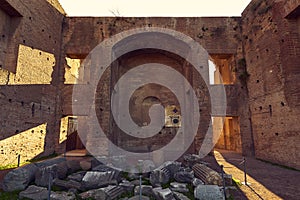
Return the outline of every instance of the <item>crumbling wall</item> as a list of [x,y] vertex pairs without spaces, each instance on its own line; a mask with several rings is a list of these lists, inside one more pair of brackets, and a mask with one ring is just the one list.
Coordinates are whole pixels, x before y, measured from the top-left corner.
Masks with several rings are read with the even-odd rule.
[[[133,30],[137,28],[150,27],[157,27],[166,28],[178,31],[191,37],[206,49],[210,55],[232,56],[232,65],[237,77],[244,73],[244,68],[239,66],[239,60],[243,60],[243,52],[240,22],[240,18],[233,18],[227,17],[221,18],[217,17],[205,18],[193,18],[187,17],[177,18],[145,17],[147,18],[133,17],[71,17],[65,19],[64,27],[63,46],[64,51],[62,55],[74,58],[84,58],[96,46],[105,39],[127,30]],[[237,79],[235,85],[225,86],[229,96],[227,100],[229,106],[227,110],[230,116],[240,116],[241,136],[243,143],[243,153],[248,155],[252,154],[253,150],[250,121],[249,108],[247,102],[247,95],[243,80]],[[101,81],[103,81],[101,85],[106,91],[101,93],[101,99],[102,103],[101,110],[101,117],[100,121],[104,124],[104,131],[109,132],[110,116],[110,76],[113,75],[109,68],[103,77]],[[71,107],[72,101],[72,86],[68,85],[63,88],[63,111],[65,115],[72,115]],[[202,132],[202,136],[196,139],[194,145],[194,150],[199,149],[204,136]],[[206,115],[201,119],[200,126],[205,124],[212,119],[210,115]],[[197,81],[198,77],[192,77],[194,86],[202,85]],[[204,104],[202,110],[209,109]],[[197,89],[201,92],[201,87]],[[80,87],[89,87],[81,85]],[[65,61],[62,65],[66,65]],[[124,35],[119,37],[125,37]]]
[[[58,91],[58,86],[61,81],[58,74],[59,70],[61,39],[61,29],[64,16],[54,8],[46,1],[1,0],[0,13],[8,19],[0,29],[1,34],[1,48],[0,65],[0,122],[1,126],[0,133],[0,159],[2,165],[9,164],[19,153],[21,156],[21,162],[39,156],[48,155],[54,152],[59,140],[60,103]],[[0,24],[3,23],[4,18],[0,17]]]
[[[237,151],[241,151],[246,155],[252,155],[255,147],[255,157],[299,169],[299,127],[297,117],[299,113],[299,99],[300,91],[299,74],[300,34],[299,1],[253,0],[243,13],[242,18],[222,17],[195,18],[191,17],[177,18],[148,17],[144,18],[136,17],[64,17],[64,13],[57,1],[50,1],[0,0],[0,101],[1,105],[0,120],[1,127],[0,150],[1,160],[7,160],[17,154],[28,154],[26,159],[40,155],[46,155],[56,151],[62,153],[65,149],[66,132],[60,131],[60,119],[64,116],[72,116],[72,93],[73,85],[63,83],[76,83],[74,79],[65,82],[72,74],[65,57],[83,60],[92,49],[105,39],[127,30],[133,31],[137,28],[150,27],[166,28],[180,32],[192,38],[205,48],[209,54],[218,57],[230,57],[230,68],[236,76],[230,85],[225,85],[227,97],[227,116],[238,117],[240,125],[241,147],[237,147]],[[110,131],[111,119],[110,105],[111,79],[113,72],[109,68],[102,77],[99,91],[103,91],[97,99],[101,114],[99,120],[103,125],[104,131]],[[200,88],[195,91],[201,93],[201,81],[192,72],[192,84]],[[203,139],[203,134],[194,140],[193,149],[197,151]],[[211,115],[205,113],[201,118],[200,126],[211,120]],[[87,73],[85,83],[79,86],[88,89],[89,79],[88,70],[84,69]],[[204,113],[210,105],[204,103],[200,112]],[[102,147],[107,144],[94,144]],[[87,112],[78,115],[87,116]],[[41,135],[41,126],[45,135]],[[28,148],[33,153],[29,155]],[[121,37],[127,37],[124,33]],[[66,124],[61,127],[65,128]]]
[[297,23],[297,18],[299,19],[300,14],[294,14],[291,18],[287,17],[291,12],[300,5],[298,1],[275,1],[253,0],[243,13],[242,17],[243,21],[243,39],[247,69],[249,76],[247,83],[249,94],[249,99],[255,144],[255,157],[265,160],[300,169],[299,155],[300,148],[299,144],[300,140],[299,134],[300,128],[298,121],[299,117],[299,102],[300,91],[299,87],[300,59],[300,49],[299,26]]

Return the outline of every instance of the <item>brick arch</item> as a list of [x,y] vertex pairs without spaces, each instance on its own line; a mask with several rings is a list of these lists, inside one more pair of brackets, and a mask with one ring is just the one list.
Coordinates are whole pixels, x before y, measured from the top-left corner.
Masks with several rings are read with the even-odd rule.
[[[108,39],[110,44],[113,49],[117,49],[118,47],[124,45],[122,44],[127,43],[126,46],[128,46],[128,43],[134,41],[134,39],[142,37],[148,37],[152,34],[156,34],[156,37],[157,37],[158,34],[161,38],[155,38],[158,39],[167,39],[174,42],[179,42],[181,47],[184,47],[185,49],[194,41],[191,37],[186,35],[182,33],[171,29],[156,27],[143,27],[145,28],[140,28],[132,29],[119,33]],[[157,44],[153,44],[153,47],[162,47],[163,43],[164,42]],[[136,44],[140,46],[142,44]]]

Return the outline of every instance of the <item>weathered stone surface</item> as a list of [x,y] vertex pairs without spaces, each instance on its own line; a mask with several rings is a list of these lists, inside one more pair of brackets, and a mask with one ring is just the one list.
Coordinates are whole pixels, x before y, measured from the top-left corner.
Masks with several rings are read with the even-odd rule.
[[173,191],[180,192],[182,193],[189,192],[188,187],[187,189],[187,184],[183,183],[172,182],[171,184],[170,182],[170,189]]
[[175,199],[172,192],[169,188],[163,189],[160,187],[156,188],[154,188],[153,191],[157,199],[162,200],[171,200]]
[[47,187],[49,183],[49,179],[51,180],[51,184],[55,178],[58,178],[57,166],[56,164],[48,166],[39,168],[36,172],[35,177],[35,183],[38,187],[39,186]]
[[95,156],[91,161],[92,165],[92,169],[93,168],[99,165],[104,165],[108,164],[109,160],[110,159],[106,156]]
[[53,184],[54,185],[59,187],[63,189],[68,189],[66,190],[73,188],[78,190],[82,190],[82,188],[81,183],[73,180],[69,180],[67,181],[58,179],[54,179]]
[[123,180],[119,185],[119,186],[123,187],[124,190],[128,192],[132,192],[134,190],[135,186],[134,184],[128,181]]
[[141,199],[139,195],[135,195],[137,196],[134,196],[128,199],[129,200],[150,200],[150,198],[146,196],[143,196],[142,194]]
[[155,169],[156,167],[153,161],[151,160],[140,160],[138,165],[140,169],[141,174],[142,173],[146,173],[151,171]]
[[50,166],[61,163],[61,162],[65,162],[66,160],[66,158],[62,157],[57,157],[59,158],[55,158],[49,159],[35,163],[36,166],[40,168],[41,168],[45,167]]
[[90,170],[92,165],[91,166],[91,161],[89,161],[83,160],[85,161],[81,161],[80,164],[81,169],[86,171]]
[[151,185],[155,186],[159,186],[158,185],[167,183],[170,180],[171,176],[170,171],[168,169],[164,168],[160,168],[155,170],[150,173],[150,179]]
[[79,171],[81,169],[80,165],[80,161],[76,160],[70,160],[66,161],[68,169],[68,173],[73,173]]
[[215,185],[199,185],[195,188],[194,193],[194,195],[196,199],[203,200],[225,200],[224,194],[219,186]]
[[85,199],[93,198],[94,199],[104,200],[108,199],[107,195],[104,190],[100,188],[101,189],[95,189],[84,192],[79,194],[80,198]]
[[84,192],[78,195],[83,199],[87,199],[89,198],[105,200],[107,199],[112,200],[110,199],[115,199],[119,196],[124,193],[125,190],[122,187],[118,186],[114,186],[110,185],[108,186],[103,188],[95,189]]
[[171,178],[172,177],[174,177],[174,174],[180,170],[181,168],[181,163],[179,162],[172,161],[168,161],[164,163],[163,164],[160,168],[165,168],[169,170]]
[[26,190],[25,190],[19,193],[19,198],[21,199],[26,198],[34,200],[44,200],[48,198],[48,191],[47,189],[43,187],[39,187],[34,185],[29,186]]
[[176,200],[190,200],[190,198],[189,198],[183,194],[178,192],[174,192],[173,190],[173,196],[174,196]]
[[[91,161],[91,166],[92,170],[99,165],[104,165],[104,163],[107,163],[107,157],[106,156],[102,157],[104,156],[100,157],[93,157]],[[105,161],[102,160],[106,159],[105,160]]]
[[134,173],[134,170],[128,173],[128,178],[132,180],[134,179],[138,180],[140,175],[138,173]]
[[75,194],[74,193],[66,192],[51,192],[50,198],[52,199],[50,200],[75,200],[76,198]]
[[111,158],[111,162],[112,166],[116,167],[117,168],[123,168],[123,169],[127,167],[126,156],[121,155],[119,156],[112,156]]
[[114,179],[115,175],[115,171],[100,172],[94,171],[88,171],[85,175],[82,180],[83,184],[83,187],[87,189],[95,189],[101,187],[107,186],[111,184],[116,184],[118,183],[116,179]]
[[140,181],[137,179],[130,182],[130,183],[136,186],[140,185]]
[[195,165],[196,164],[201,162],[200,156],[199,155],[191,154],[187,154],[185,155],[184,156],[184,160],[187,166],[191,167]]
[[[153,187],[149,185],[141,185],[142,190],[142,194],[146,196],[154,196],[153,189]],[[134,194],[136,195],[140,194],[140,186],[136,186],[134,189]]]
[[68,166],[66,161],[62,162],[57,164],[57,177],[60,179],[65,179],[67,175],[68,171]]
[[68,191],[68,193],[70,193],[77,194],[78,192],[78,190],[74,188],[70,188]]
[[232,186],[232,175],[230,174],[224,174],[225,185],[228,186]]
[[187,169],[183,171],[179,171],[174,174],[174,178],[177,182],[184,183],[191,183],[194,177],[194,172],[191,170],[187,170]]
[[3,181],[3,187],[4,191],[9,191],[22,190],[26,188],[30,182],[34,181],[35,177],[36,170],[39,169],[33,164],[29,164],[13,170],[6,174]]
[[204,182],[201,180],[197,178],[194,178],[192,181],[193,186],[195,187],[199,185],[204,185]]
[[122,188],[124,187],[118,186],[109,186],[105,188],[102,188],[105,192],[107,195],[109,199],[117,199],[117,197],[118,197],[124,193],[126,191]]
[[94,171],[104,172],[109,171],[114,171],[115,169],[106,165],[99,165],[95,167],[91,170]]
[[82,181],[83,178],[86,173],[86,171],[81,171],[79,172],[78,172],[71,174],[67,177],[67,179],[72,180],[79,182]]
[[205,184],[212,185],[217,185],[221,186],[222,184],[222,178],[219,173],[218,173],[210,168],[202,164],[197,164],[193,166],[193,169],[195,176],[196,177],[202,180]]

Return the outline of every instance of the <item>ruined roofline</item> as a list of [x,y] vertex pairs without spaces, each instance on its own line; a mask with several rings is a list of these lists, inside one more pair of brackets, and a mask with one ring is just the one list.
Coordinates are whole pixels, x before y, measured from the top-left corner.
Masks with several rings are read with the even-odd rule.
[[202,16],[196,17],[187,17],[167,16],[160,16],[162,17],[156,16],[149,16],[143,17],[125,16],[70,16],[66,15],[67,18],[78,18],[82,19],[99,18],[116,19],[137,19],[154,18],[158,18],[156,19],[163,18],[176,18],[178,19],[183,18],[181,19],[187,18],[194,19],[198,18],[213,19],[222,19],[226,18],[231,19],[240,19],[243,17],[239,16],[215,16],[217,17],[211,16],[206,16],[200,17]]
[[67,14],[62,6],[59,1],[60,0],[45,0],[56,9],[62,14],[66,16],[67,16]]

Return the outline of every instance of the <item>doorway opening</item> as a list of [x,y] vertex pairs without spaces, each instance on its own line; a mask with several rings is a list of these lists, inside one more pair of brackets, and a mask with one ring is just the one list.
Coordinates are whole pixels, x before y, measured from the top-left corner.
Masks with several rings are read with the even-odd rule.
[[67,119],[67,130],[66,147],[66,152],[74,150],[81,150],[85,149],[85,147],[80,138],[77,131],[78,125],[78,121],[76,116],[68,116]]
[[216,134],[220,134],[219,138],[215,146],[215,148],[234,151],[242,153],[241,137],[240,132],[239,117],[235,116],[228,116],[224,117],[212,117],[214,135]]

